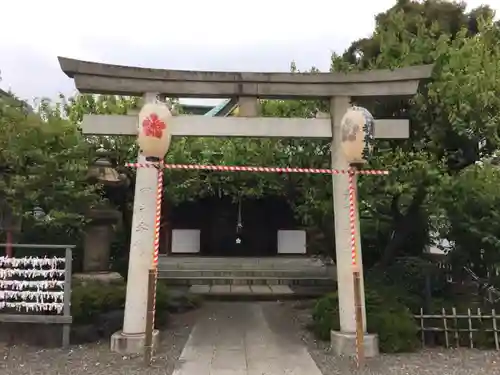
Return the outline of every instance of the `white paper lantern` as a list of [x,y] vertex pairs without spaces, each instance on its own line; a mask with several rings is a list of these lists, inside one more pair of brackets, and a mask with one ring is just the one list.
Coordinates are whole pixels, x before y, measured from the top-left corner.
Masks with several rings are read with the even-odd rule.
[[155,103],[148,103],[144,105],[139,113],[138,132],[138,137],[137,141],[143,155],[149,160],[162,160],[167,152],[168,151],[171,139],[171,135],[168,122],[172,116],[170,111],[167,105],[159,102]]
[[374,119],[370,112],[364,108],[353,106],[347,110],[341,121],[341,127],[342,141],[341,146],[345,156],[349,164],[362,164],[366,162],[373,149],[374,131]]

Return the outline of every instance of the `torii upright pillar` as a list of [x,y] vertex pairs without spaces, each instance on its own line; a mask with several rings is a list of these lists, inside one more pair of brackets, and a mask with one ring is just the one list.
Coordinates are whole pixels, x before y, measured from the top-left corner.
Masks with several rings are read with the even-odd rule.
[[[337,273],[340,331],[331,331],[331,348],[336,355],[351,355],[356,352],[356,329],[355,294],[353,282],[353,271],[351,265],[351,237],[349,208],[349,177],[346,173],[337,175],[332,175],[335,234],[336,259]],[[341,144],[342,139],[341,128],[341,119],[351,105],[349,97],[338,96],[330,99],[330,110],[332,130],[331,157],[332,169],[346,170],[350,167],[342,151]],[[362,319],[365,332],[363,344],[365,357],[373,357],[378,355],[378,339],[376,335],[366,333],[366,317],[362,255],[361,246],[359,220],[356,214],[356,232],[355,236],[357,255],[357,261],[360,273],[362,304]],[[352,178],[357,179],[356,174]]]
[[[131,236],[124,317],[123,330],[112,334],[110,346],[112,351],[124,354],[140,353],[144,350],[146,326],[148,287],[148,272],[151,267],[153,254],[155,225],[157,172],[155,168],[137,168],[136,175]],[[157,101],[157,93],[149,93],[144,95],[145,103]],[[153,347],[157,345],[159,337],[157,329],[153,333]],[[148,163],[145,158],[139,152],[138,163]]]

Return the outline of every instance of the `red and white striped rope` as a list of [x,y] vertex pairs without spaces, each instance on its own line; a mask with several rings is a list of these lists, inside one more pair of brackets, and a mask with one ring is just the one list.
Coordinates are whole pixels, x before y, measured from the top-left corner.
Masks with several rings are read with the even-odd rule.
[[161,215],[162,202],[163,184],[163,169],[158,167],[157,184],[156,204],[155,223],[155,233],[154,246],[153,263],[153,267],[156,268],[158,263],[160,240]]
[[[277,173],[299,173],[322,174],[329,174],[333,175],[346,174],[350,173],[350,169],[343,170],[331,169],[309,168],[281,167],[244,166],[209,165],[189,164],[163,164],[164,169],[204,170],[232,172],[254,172]],[[355,170],[354,174],[371,175],[388,175],[390,171],[382,170]],[[160,164],[156,163],[126,163],[126,167],[141,168],[155,168]]]
[[[348,176],[348,181],[349,211],[351,250],[351,264],[353,268],[353,277],[356,277],[357,265],[356,237],[356,215],[355,192],[354,178],[355,170],[350,168]],[[356,340],[355,344],[356,352],[356,364],[359,369],[360,366],[360,345],[363,345],[359,341],[357,331],[356,334]],[[357,324],[357,312],[356,299],[354,302],[354,310],[355,314],[354,318]]]
[[349,212],[350,228],[351,250],[351,264],[354,269],[357,265],[356,238],[355,240],[356,232],[356,213],[355,196],[354,175],[355,171],[350,169],[348,176],[349,188]]
[[[155,222],[154,243],[154,247],[152,263],[155,274],[153,290],[153,312],[157,311],[156,310],[156,296],[158,273],[158,264],[160,241],[161,215],[162,202],[163,188],[163,168],[161,168],[161,162],[157,171],[157,179],[156,202]],[[153,313],[152,322],[152,332],[154,332],[155,326],[155,313]]]
[[[161,163],[126,163],[126,167],[143,168],[158,168],[156,212],[155,221],[155,232],[153,262],[153,266],[156,272],[154,291],[153,311],[155,311],[156,299],[157,268],[159,249],[161,214],[161,209],[163,186],[163,169],[205,170],[218,171],[241,172],[239,171],[249,172],[286,173],[332,174],[330,175],[348,174],[349,178],[349,211],[351,242],[351,264],[354,271],[357,266],[356,235],[356,211],[355,196],[354,175],[358,174],[369,175],[388,175],[390,171],[380,170],[358,170],[351,168],[345,170],[327,169],[309,168],[275,167],[234,166],[216,165],[165,164]],[[360,366],[359,349],[360,343],[356,341],[356,360],[358,367]],[[154,316],[153,318],[153,331],[154,329]]]

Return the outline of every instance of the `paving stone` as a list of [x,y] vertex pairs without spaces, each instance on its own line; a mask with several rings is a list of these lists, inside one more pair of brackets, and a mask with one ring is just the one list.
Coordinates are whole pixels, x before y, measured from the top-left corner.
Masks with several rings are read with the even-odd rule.
[[294,293],[291,288],[287,285],[270,285],[270,287],[273,293],[278,294],[292,294]]
[[[285,374],[298,375],[322,375],[301,341],[297,339],[290,339],[289,333],[271,329],[265,315],[261,304],[257,302],[235,302],[223,303],[219,302],[206,306],[206,312],[199,318],[183,351],[173,375],[281,375]],[[210,362],[207,366],[207,358],[211,358]]]
[[251,285],[250,287],[253,293],[260,294],[271,294],[272,292],[271,288],[267,285]]
[[174,370],[174,371],[173,375],[211,375],[210,370],[210,365],[200,364],[192,362],[181,365]]
[[212,285],[210,289],[210,293],[213,294],[228,294],[231,292],[230,287],[230,285]]
[[246,363],[246,357],[245,350],[244,346],[239,349],[229,349],[229,350],[219,347],[218,351],[216,347],[215,353],[210,366],[212,373],[217,373],[221,370],[246,371],[247,366]]
[[192,285],[189,289],[189,293],[196,294],[205,294],[209,293],[210,289],[210,286],[208,285]]
[[252,291],[249,285],[231,285],[231,293],[234,294],[251,294],[252,292]]

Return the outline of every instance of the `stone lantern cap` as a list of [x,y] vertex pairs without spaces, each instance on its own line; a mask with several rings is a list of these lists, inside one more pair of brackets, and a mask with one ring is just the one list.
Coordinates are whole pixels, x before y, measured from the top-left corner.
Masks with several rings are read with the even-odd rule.
[[97,152],[98,157],[94,162],[89,168],[86,178],[88,181],[92,181],[101,183],[107,186],[112,185],[121,185],[127,183],[127,176],[118,172],[113,166],[111,162],[108,157],[110,153],[101,147]]

